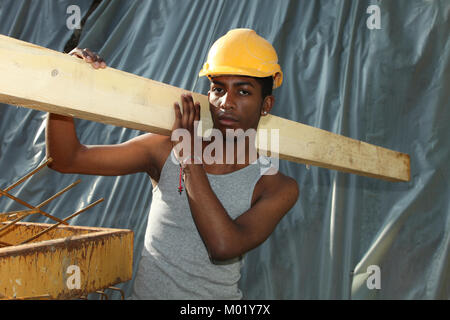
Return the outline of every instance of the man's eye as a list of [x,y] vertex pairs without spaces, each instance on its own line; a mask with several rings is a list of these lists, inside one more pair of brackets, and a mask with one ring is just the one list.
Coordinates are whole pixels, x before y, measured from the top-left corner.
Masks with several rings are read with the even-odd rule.
[[222,88],[214,87],[212,90],[213,92],[218,93],[222,93],[223,91],[223,89]]
[[242,95],[246,96],[250,94],[250,92],[245,90],[241,90],[240,89],[239,94]]

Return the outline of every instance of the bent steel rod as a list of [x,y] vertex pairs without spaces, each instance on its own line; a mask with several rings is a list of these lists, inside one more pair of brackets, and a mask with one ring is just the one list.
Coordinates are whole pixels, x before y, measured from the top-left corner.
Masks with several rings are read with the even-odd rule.
[[11,195],[7,192],[0,188],[0,194],[1,194],[29,208],[30,209],[37,209],[39,214],[41,214],[53,220],[67,225],[68,224],[62,221],[62,220],[47,213],[41,210],[40,208],[34,207],[26,202],[18,198]]
[[79,179],[65,188],[58,192],[54,195],[37,206],[36,207],[36,208],[40,208],[46,205],[53,200],[71,189],[77,185],[82,181]]
[[75,217],[85,211],[105,200],[102,198],[95,202],[69,216],[60,222],[59,222],[44,230],[32,237],[20,243],[19,245],[27,243],[33,240],[54,229],[63,223],[67,223],[67,221]]
[[[8,192],[17,186],[22,183],[30,177],[45,167],[53,161],[53,159],[52,158],[48,158],[47,160],[35,169],[30,172],[11,185],[4,190],[6,192]],[[2,194],[0,194],[0,199],[2,196]]]
[[23,210],[15,211],[0,213],[0,222],[10,221],[15,218],[22,216],[22,215],[30,213],[32,211],[34,212],[38,210],[33,209],[29,209],[27,210]]
[[39,209],[47,204],[64,193],[71,189],[75,186],[81,182],[81,180],[77,180],[77,181],[68,186],[40,204],[34,209],[29,210],[25,211],[21,211],[25,214],[15,219],[5,226],[1,228],[0,227],[0,232],[12,226],[18,222],[24,219],[30,215],[35,213],[39,213]]
[[0,232],[1,232],[12,226],[18,222],[22,220],[30,215],[38,212],[37,210],[33,209],[31,210],[29,210],[25,211],[23,215],[11,221],[7,224],[1,228],[0,227]]

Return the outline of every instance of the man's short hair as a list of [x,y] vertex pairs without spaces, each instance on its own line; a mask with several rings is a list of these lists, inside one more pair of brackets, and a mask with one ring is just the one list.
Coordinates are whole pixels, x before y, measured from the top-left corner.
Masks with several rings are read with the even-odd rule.
[[273,77],[271,76],[268,77],[262,77],[264,78],[254,77],[255,80],[259,82],[261,86],[261,90],[262,98],[264,101],[265,97],[272,95],[273,85]]

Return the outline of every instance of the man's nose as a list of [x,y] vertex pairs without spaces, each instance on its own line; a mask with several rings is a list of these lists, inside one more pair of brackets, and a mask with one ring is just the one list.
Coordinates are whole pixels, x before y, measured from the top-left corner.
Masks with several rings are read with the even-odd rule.
[[232,95],[228,92],[222,96],[220,100],[220,108],[225,110],[234,109],[235,107],[234,99],[233,99]]

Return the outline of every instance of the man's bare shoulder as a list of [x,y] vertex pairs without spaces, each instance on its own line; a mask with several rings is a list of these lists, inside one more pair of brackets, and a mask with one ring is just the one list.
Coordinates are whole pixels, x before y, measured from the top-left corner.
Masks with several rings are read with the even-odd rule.
[[290,190],[292,194],[299,194],[299,189],[297,181],[291,177],[284,174],[279,171],[273,175],[264,175],[263,178],[265,179],[264,183],[266,192],[273,193],[284,192]]
[[256,185],[255,189],[255,193],[254,202],[260,199],[282,199],[283,201],[287,201],[293,204],[297,201],[300,192],[298,184],[296,180],[291,177],[286,175],[279,171],[277,171],[273,174],[267,174],[263,175]]

